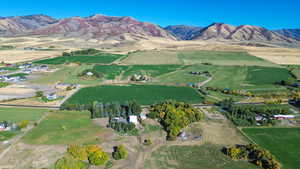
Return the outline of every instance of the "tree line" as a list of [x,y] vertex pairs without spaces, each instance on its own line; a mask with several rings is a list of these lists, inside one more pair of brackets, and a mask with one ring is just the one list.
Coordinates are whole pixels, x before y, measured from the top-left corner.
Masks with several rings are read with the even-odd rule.
[[276,121],[273,117],[274,115],[279,114],[288,114],[289,110],[288,106],[281,105],[277,104],[254,105],[239,105],[234,103],[233,99],[225,99],[225,100],[219,103],[220,107],[224,110],[225,110],[225,114],[235,125],[242,126],[252,126],[257,124],[256,116],[261,116],[264,120],[260,121],[262,125],[273,125],[277,122]]

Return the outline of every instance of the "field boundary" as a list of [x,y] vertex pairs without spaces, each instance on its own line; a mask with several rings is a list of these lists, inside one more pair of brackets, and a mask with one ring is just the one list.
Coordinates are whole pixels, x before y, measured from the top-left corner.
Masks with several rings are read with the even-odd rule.
[[[248,140],[256,145],[260,145],[257,143],[244,132],[241,130],[245,127],[237,127],[237,128],[242,135],[248,139]],[[250,128],[250,127],[249,126],[249,128]]]

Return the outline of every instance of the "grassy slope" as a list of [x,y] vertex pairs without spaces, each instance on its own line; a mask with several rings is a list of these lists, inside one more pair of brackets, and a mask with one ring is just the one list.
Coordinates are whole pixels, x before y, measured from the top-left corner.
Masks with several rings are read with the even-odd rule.
[[283,165],[283,169],[295,169],[299,167],[300,165],[300,128],[244,128],[243,131],[257,143],[268,150],[277,157],[278,161],[279,159]]
[[111,102],[116,101],[121,102],[133,100],[137,100],[141,105],[147,105],[166,100],[171,99],[188,102],[189,103],[198,103],[202,101],[201,97],[194,89],[186,87],[161,86],[152,85],[132,85],[128,86],[100,86],[87,88],[83,88],[69,99],[66,103],[79,103],[83,104],[86,103],[90,103],[97,100],[103,102]]
[[45,113],[43,112],[49,111],[46,109],[42,109],[24,108],[0,108],[0,121],[4,121],[5,120],[11,122],[19,122],[23,120],[36,121]]
[[26,135],[23,139],[26,143],[33,144],[46,144],[50,145],[57,144],[74,144],[93,143],[97,141],[97,133],[101,132],[101,128],[92,123],[92,121],[89,116],[90,116],[88,112],[55,112],[57,113],[52,113],[47,116],[40,124]]
[[259,169],[256,166],[245,161],[234,161],[227,157],[220,151],[221,147],[209,144],[207,144],[200,146],[177,146],[163,147],[152,153],[152,161],[146,161],[144,169],[155,169],[153,168],[165,169],[169,168],[176,169],[180,168],[181,169]]
[[43,64],[60,64],[76,62],[85,63],[96,63],[107,64],[111,63],[116,60],[124,56],[124,55],[111,54],[105,53],[98,53],[100,54],[92,55],[87,55],[69,56],[62,56],[54,58],[42,60],[34,62],[34,63]]

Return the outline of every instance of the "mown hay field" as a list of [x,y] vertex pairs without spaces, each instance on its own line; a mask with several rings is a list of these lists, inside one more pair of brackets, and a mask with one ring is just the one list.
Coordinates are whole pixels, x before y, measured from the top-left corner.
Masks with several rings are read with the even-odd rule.
[[134,100],[143,105],[148,105],[171,99],[174,100],[181,101],[189,103],[201,103],[203,98],[197,93],[197,91],[191,88],[187,87],[164,86],[156,85],[126,85],[122,86],[112,85],[110,86],[100,86],[84,88],[75,93],[71,98],[67,100],[65,104],[89,104],[94,101],[105,102],[103,103],[112,102],[118,102],[123,103],[127,101]]
[[99,138],[99,134],[101,134],[102,128],[92,123],[89,112],[79,112],[62,111],[56,112],[51,113],[36,127],[23,137],[23,141],[26,143],[33,144],[54,145],[57,144],[66,145],[71,144],[96,143]]

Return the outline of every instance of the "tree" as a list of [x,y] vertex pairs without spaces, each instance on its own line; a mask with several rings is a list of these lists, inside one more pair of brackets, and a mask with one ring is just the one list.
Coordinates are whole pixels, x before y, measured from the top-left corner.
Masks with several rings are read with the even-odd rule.
[[114,151],[112,155],[115,160],[119,160],[127,158],[128,154],[127,150],[126,149],[123,145],[119,145],[121,146],[114,147]]
[[55,169],[87,169],[87,165],[83,162],[71,156],[65,156],[58,160],[57,161],[55,164]]
[[102,165],[107,164],[105,163],[109,160],[109,156],[106,153],[102,151],[101,147],[100,147],[96,145],[89,145],[87,146],[86,147],[86,151],[88,155],[88,159],[90,164],[95,165]]
[[35,93],[36,97],[43,97],[44,95],[43,91],[38,91]]
[[75,158],[79,160],[83,160],[83,161],[88,159],[88,154],[85,147],[84,146],[76,145],[70,145],[67,150],[67,152]]
[[108,154],[102,151],[96,151],[94,152],[90,154],[89,154],[88,158],[89,162],[91,165],[95,165],[97,166],[106,164],[109,159],[109,156],[107,155]]

